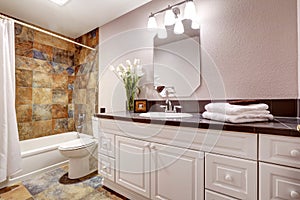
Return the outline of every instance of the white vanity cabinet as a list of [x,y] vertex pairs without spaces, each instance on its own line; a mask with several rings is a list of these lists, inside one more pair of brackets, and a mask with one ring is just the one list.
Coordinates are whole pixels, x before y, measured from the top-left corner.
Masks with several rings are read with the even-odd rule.
[[149,142],[137,140],[129,138],[124,137],[116,136],[116,183],[139,194],[144,196],[150,199],[150,153]]
[[280,199],[281,200],[291,200],[296,199],[300,200],[300,137],[273,136],[275,135],[260,135],[259,172],[259,181],[260,187],[259,196],[261,200],[267,199],[274,200]]
[[219,192],[224,194],[229,195],[238,199],[246,199],[257,200],[257,162],[236,158],[231,157],[212,154],[207,153],[205,157],[206,158],[205,162],[206,166],[205,177],[205,187],[208,189]]
[[203,129],[189,127],[158,124],[140,123],[129,121],[106,119],[99,119],[100,126],[99,145],[99,173],[105,177],[104,185],[133,200],[222,200],[281,200],[300,199],[300,138],[274,135]]
[[128,138],[120,136],[116,136],[116,147],[117,151],[116,156],[116,183],[148,198],[155,200],[167,199],[174,200],[198,200],[203,199],[204,195],[203,193],[204,189],[203,183],[204,181],[204,154],[201,152],[154,143]]
[[199,151],[188,150],[186,149],[163,145],[153,143],[150,145],[151,151],[151,198],[154,200],[170,199],[175,200],[200,200],[204,198],[204,153]]

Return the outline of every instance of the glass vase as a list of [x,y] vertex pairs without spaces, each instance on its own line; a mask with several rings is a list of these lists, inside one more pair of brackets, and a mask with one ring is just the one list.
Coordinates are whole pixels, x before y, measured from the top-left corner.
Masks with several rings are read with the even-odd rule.
[[136,94],[137,88],[135,87],[133,88],[126,88],[126,99],[127,97],[126,106],[126,110],[130,112],[133,112],[134,110],[134,100],[136,96]]

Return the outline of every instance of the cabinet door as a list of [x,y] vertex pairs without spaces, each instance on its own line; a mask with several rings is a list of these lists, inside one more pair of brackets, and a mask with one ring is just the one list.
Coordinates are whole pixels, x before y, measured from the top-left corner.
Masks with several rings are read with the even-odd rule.
[[104,155],[109,156],[114,158],[115,156],[115,141],[114,137],[116,137],[112,134],[101,133],[99,137],[99,146],[98,148],[100,153]]
[[173,200],[204,200],[204,154],[201,152],[168,146],[156,144],[151,144],[151,199],[158,200],[166,199]]
[[293,167],[300,168],[300,138],[298,137],[277,136],[271,135],[260,135],[260,147],[259,160],[273,163],[280,164]]
[[292,168],[274,165],[262,163],[260,163],[260,173],[259,177],[260,183],[260,189],[259,194],[261,200],[267,199],[270,200],[290,200],[295,199],[300,200],[300,170]]
[[242,159],[224,156],[212,154],[206,154],[205,167],[205,187],[210,190],[222,193],[239,199],[252,200],[257,200],[257,163],[253,161],[244,160]]
[[105,179],[106,178],[111,181],[115,181],[115,164],[114,166],[115,161],[114,159],[104,155],[100,154],[99,156],[98,154],[98,173],[102,175]]
[[116,181],[118,184],[131,190],[148,198],[150,198],[150,172],[149,174],[150,166],[150,143],[138,140],[117,136],[116,139]]

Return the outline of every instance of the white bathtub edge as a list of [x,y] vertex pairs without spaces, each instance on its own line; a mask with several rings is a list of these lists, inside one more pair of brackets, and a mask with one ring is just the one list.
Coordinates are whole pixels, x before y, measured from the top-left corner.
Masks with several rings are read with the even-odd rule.
[[30,177],[32,177],[40,174],[46,172],[56,169],[60,167],[62,167],[68,164],[68,160],[66,161],[64,161],[42,169],[34,171],[30,173],[24,174],[26,175],[19,176],[15,178],[10,178],[6,181],[2,183],[0,183],[0,189],[11,185],[25,180],[30,179]]

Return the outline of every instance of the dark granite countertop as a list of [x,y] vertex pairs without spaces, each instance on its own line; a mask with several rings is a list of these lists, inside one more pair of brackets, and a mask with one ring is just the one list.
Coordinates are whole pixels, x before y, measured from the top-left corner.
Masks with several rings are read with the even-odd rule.
[[252,133],[270,134],[277,135],[289,136],[300,137],[300,132],[297,131],[297,126],[300,122],[300,120],[296,118],[275,117],[274,121],[270,122],[266,122],[248,123],[238,124],[226,123],[209,120],[202,118],[202,115],[198,113],[189,113],[194,116],[187,118],[171,118],[165,119],[141,117],[140,118],[139,113],[121,112],[116,112],[114,113],[107,113],[95,114],[95,117],[109,119],[138,122],[139,123],[147,123],[168,125],[175,126],[180,126],[197,128],[210,129],[233,131]]

